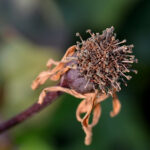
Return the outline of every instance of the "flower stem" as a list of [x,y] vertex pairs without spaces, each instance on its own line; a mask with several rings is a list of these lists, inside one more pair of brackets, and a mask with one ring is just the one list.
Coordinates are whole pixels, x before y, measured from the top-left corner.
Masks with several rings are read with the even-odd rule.
[[24,111],[14,117],[13,117],[10,119],[0,124],[0,133],[2,133],[11,128],[17,125],[18,124],[22,123],[24,121],[35,114],[43,109],[54,101],[61,93],[62,92],[48,92],[44,99],[44,100],[42,104],[38,104],[37,102],[32,105],[32,106],[28,108]]

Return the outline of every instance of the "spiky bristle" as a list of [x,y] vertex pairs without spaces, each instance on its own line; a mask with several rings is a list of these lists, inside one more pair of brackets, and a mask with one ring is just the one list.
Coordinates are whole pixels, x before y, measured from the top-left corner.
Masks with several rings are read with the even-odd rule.
[[90,82],[94,83],[94,88],[97,89],[101,90],[103,92],[109,93],[111,94],[113,90],[119,91],[121,90],[120,83],[122,82],[126,85],[127,85],[125,80],[124,79],[130,80],[131,76],[127,74],[131,71],[136,73],[136,70],[131,69],[132,65],[132,63],[137,62],[137,60],[134,55],[130,55],[133,53],[132,52],[133,45],[122,45],[127,41],[125,40],[124,40],[120,42],[117,38],[116,40],[116,36],[114,33],[114,29],[113,27],[105,29],[102,34],[96,33],[96,34],[91,32],[91,30],[87,30],[87,32],[91,35],[88,39],[84,41],[80,35],[81,34],[77,33],[81,40],[81,42],[78,42],[76,46],[77,50],[77,58],[78,58],[77,62],[78,68],[82,76],[84,76],[87,81]]

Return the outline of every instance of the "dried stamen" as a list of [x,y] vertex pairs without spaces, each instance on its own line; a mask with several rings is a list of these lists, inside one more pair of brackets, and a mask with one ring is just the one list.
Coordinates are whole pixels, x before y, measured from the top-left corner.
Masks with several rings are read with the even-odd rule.
[[130,72],[131,64],[135,62],[137,62],[134,55],[130,55],[132,52],[133,45],[122,45],[127,41],[125,40],[121,41],[121,42],[117,39],[116,38],[116,34],[113,33],[114,29],[113,27],[105,29],[102,34],[97,33],[93,33],[90,29],[86,31],[86,32],[90,34],[90,36],[87,40],[83,42],[83,40],[80,34],[76,34],[80,37],[82,43],[77,43],[77,56],[78,68],[82,76],[84,76],[88,81],[92,81],[94,84],[95,89],[98,89],[103,91],[104,92],[113,91],[114,87],[117,91],[121,91],[120,84],[120,79],[124,77],[128,80],[130,80],[131,76],[124,74]]

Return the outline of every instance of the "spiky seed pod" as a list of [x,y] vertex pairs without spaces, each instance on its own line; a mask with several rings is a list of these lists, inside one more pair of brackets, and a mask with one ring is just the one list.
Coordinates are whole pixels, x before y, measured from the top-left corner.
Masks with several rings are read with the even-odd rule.
[[126,85],[127,85],[125,79],[130,80],[131,78],[132,77],[127,74],[131,71],[132,71],[136,73],[138,71],[131,69],[132,65],[132,63],[137,62],[137,60],[133,54],[132,56],[132,51],[133,45],[124,45],[122,44],[126,42],[126,40],[121,41],[121,42],[117,39],[116,38],[116,34],[114,34],[114,27],[113,27],[105,29],[102,34],[96,33],[96,34],[91,32],[91,30],[87,30],[87,33],[91,34],[90,35],[88,39],[84,41],[78,32],[77,34],[75,35],[80,37],[81,42],[77,42],[76,48],[77,50],[76,54],[77,56],[77,65],[80,72],[82,76],[86,79],[88,83],[92,83],[94,85],[94,89],[97,89],[104,93],[104,92],[112,94],[113,90],[119,91],[121,90],[120,83],[122,82]]

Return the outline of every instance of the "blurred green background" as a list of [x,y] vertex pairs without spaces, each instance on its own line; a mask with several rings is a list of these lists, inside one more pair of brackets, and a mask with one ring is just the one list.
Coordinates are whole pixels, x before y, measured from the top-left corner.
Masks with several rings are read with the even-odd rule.
[[62,96],[54,103],[40,113],[14,128],[5,134],[0,135],[0,150],[92,150],[150,150],[150,112],[149,114],[150,100],[149,88],[150,80],[150,0],[75,0],[11,0],[0,0],[0,122],[9,118],[22,111],[31,105],[37,100],[42,88],[55,84],[50,82],[43,86],[35,92],[31,90],[30,86],[33,80],[39,72],[46,69],[45,65],[48,59],[51,58],[58,60],[62,57],[68,47],[76,43],[78,39],[74,34],[79,31],[85,40],[88,37],[85,32],[89,28],[95,32],[100,32],[108,27],[114,26],[117,36],[120,40],[127,39],[127,44],[135,44],[134,53],[140,62],[134,66],[138,71],[138,75],[133,75],[133,79],[128,82],[128,87],[123,87],[119,94],[119,98],[122,104],[122,108],[120,114],[114,118],[110,118],[109,113],[112,108],[111,98],[102,103],[102,115],[98,124],[93,130],[93,141],[91,145],[87,147],[84,144],[84,133],[79,122],[76,121],[75,112],[80,100],[66,94]]

